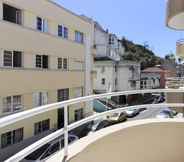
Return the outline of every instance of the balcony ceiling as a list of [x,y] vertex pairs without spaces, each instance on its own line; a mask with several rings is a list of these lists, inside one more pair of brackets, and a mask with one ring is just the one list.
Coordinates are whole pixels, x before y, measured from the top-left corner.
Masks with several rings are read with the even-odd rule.
[[168,0],[167,5],[167,16],[166,20],[167,26],[173,29],[178,30],[184,30],[184,0]]

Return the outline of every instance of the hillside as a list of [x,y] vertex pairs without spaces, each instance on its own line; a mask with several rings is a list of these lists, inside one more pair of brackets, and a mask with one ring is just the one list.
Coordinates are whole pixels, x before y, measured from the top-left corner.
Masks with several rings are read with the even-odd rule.
[[124,60],[128,60],[141,62],[141,69],[145,69],[145,68],[154,66],[160,64],[164,61],[163,59],[155,55],[154,52],[149,49],[148,48],[148,47],[138,44],[133,43],[133,42],[128,40],[124,38],[121,41],[123,45],[125,48],[125,55],[123,57]]

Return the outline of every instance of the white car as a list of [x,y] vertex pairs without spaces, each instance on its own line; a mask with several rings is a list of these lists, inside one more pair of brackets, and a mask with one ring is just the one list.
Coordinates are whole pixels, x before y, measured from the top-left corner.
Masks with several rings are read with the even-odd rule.
[[[24,162],[42,162],[50,156],[54,154],[60,150],[64,147],[64,139],[63,135],[62,137],[55,140],[47,144],[46,144],[35,151],[26,157],[25,158],[25,159],[21,161]],[[75,142],[77,139],[78,141],[78,137],[74,135],[69,135],[68,140],[69,144],[71,144]]]
[[129,110],[125,110],[125,114],[126,113],[128,118],[132,118],[138,115],[140,112],[138,109],[127,109]]
[[156,114],[156,118],[162,119],[167,118],[183,118],[183,114],[181,113],[177,113],[177,112],[172,110],[168,108],[167,108],[163,110],[157,115]]

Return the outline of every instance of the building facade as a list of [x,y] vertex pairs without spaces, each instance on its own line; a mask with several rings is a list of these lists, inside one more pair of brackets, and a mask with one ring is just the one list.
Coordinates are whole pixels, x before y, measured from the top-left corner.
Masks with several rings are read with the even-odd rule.
[[[51,1],[43,0],[34,0],[30,1],[20,0],[2,0],[0,3],[0,71],[1,78],[0,91],[0,117],[2,117],[43,105],[92,94],[91,79],[91,75],[92,61],[91,57],[92,41],[92,24],[84,20],[80,17],[55,3]],[[64,115],[62,110],[55,110],[44,114],[36,116],[29,121],[22,121],[0,130],[0,143],[1,151],[11,149],[20,143],[33,137],[39,136],[48,131],[63,127]],[[72,122],[79,120],[92,112],[91,108],[85,104],[80,104],[69,107],[69,121]]]
[[96,73],[96,77],[94,81],[94,91],[97,93],[113,92],[118,91],[122,91],[140,89],[140,63],[133,62],[129,61],[124,61],[122,58],[125,52],[125,49],[122,43],[115,34],[109,33],[108,30],[104,30],[101,25],[97,22],[95,22],[94,37],[94,44],[96,48],[96,53],[95,57],[94,68],[93,68]]

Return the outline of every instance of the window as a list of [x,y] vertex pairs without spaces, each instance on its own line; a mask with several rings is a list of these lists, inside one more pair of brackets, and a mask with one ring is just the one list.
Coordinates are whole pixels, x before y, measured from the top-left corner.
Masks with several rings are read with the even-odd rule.
[[83,119],[83,109],[77,109],[79,110],[75,110],[75,121],[79,121],[79,120]]
[[37,93],[33,93],[33,103],[34,107],[37,107],[48,104],[48,92],[35,92]]
[[58,90],[58,102],[64,101],[69,99],[69,89],[62,89]]
[[63,29],[62,25],[58,25],[58,36],[62,37],[63,35]]
[[36,55],[36,68],[39,68],[48,69],[48,55]]
[[44,32],[48,32],[49,28],[48,30],[48,23],[47,19],[43,19],[43,27],[42,31]]
[[63,58],[58,58],[58,69],[68,70],[68,59],[67,58],[61,59]]
[[49,130],[50,128],[50,119],[46,119],[48,120],[44,120],[34,124],[34,134],[36,135]]
[[66,58],[64,58],[63,61],[63,69],[66,70],[68,69],[68,62]]
[[63,65],[62,67],[62,61],[63,63],[62,58],[58,58],[58,69],[62,69]]
[[13,66],[12,60],[13,62],[12,55],[13,57],[12,51],[4,51],[4,66],[11,67]]
[[103,86],[104,84],[105,86],[105,78],[102,78],[101,82]]
[[4,51],[4,56],[3,60],[5,68],[6,67],[22,67],[22,52],[16,51]]
[[3,4],[3,20],[7,21],[21,25],[22,23],[22,12],[21,10],[14,7],[10,6],[6,4]]
[[67,39],[68,39],[68,28],[66,27],[64,27],[64,38]]
[[84,43],[84,34],[78,31],[75,31],[75,41],[79,43]]
[[3,113],[15,112],[21,110],[23,108],[22,103],[22,96],[20,95],[16,95],[18,96],[10,96],[3,98]]
[[37,30],[42,31],[43,29],[43,22],[42,18],[38,17],[37,18]]
[[130,85],[132,88],[136,88],[136,81],[132,81],[131,80]]
[[1,148],[4,148],[13,144],[15,144],[21,142],[23,139],[23,128],[18,129],[13,131],[10,131],[1,135]]

